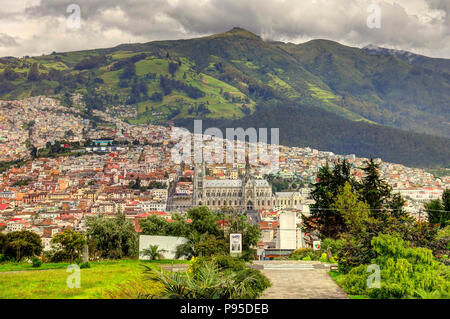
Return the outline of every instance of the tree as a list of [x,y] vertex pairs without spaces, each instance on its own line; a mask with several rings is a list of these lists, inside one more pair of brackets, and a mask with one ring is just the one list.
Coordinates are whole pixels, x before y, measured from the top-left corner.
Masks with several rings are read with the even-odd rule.
[[9,81],[13,81],[17,79],[21,76],[20,73],[15,72],[11,66],[8,66],[3,73],[3,77]]
[[188,235],[187,241],[183,244],[178,245],[176,249],[176,253],[175,258],[179,258],[184,256],[188,259],[198,256],[197,247],[198,242],[200,242],[201,237],[197,232],[193,232]]
[[341,190],[332,206],[338,211],[339,211],[344,218],[347,227],[349,232],[354,235],[360,235],[366,231],[366,227],[364,222],[369,219],[369,213],[370,213],[368,204],[359,200],[357,195],[352,192],[352,187],[347,181],[345,185]]
[[[256,252],[252,247],[255,247],[258,243],[261,236],[260,228],[256,225],[251,224],[247,221],[245,216],[239,215],[233,215],[230,223],[229,234],[234,233],[242,233],[242,256],[246,259],[251,259],[255,256]],[[225,239],[229,239],[228,235]]]
[[172,78],[178,69],[179,67],[179,64],[178,63],[170,62],[169,63],[169,72],[172,76]]
[[[362,199],[367,202],[372,210],[381,210],[383,206],[386,202],[390,196],[391,192],[391,187],[383,180],[381,178],[379,174],[379,164],[376,164],[372,158],[371,158],[366,162],[366,166],[362,168],[365,174],[365,175],[360,186],[360,191]],[[376,211],[374,214],[381,213]]]
[[391,212],[391,216],[395,218],[404,218],[410,215],[404,210],[405,201],[399,193],[397,193],[393,195],[389,204],[389,208]]
[[176,259],[184,256],[189,259],[193,257],[203,256],[207,256],[207,257],[220,254],[226,254],[228,251],[228,246],[226,240],[221,236],[215,236],[207,233],[201,234],[197,232],[193,232],[188,235],[188,240],[184,244],[178,245],[176,252]]
[[439,224],[441,228],[443,228],[450,224],[450,189],[446,189],[443,193],[442,197],[442,201],[438,199],[432,200],[424,205],[426,211],[428,215],[428,221],[433,224]]
[[332,171],[328,164],[320,168],[317,177],[317,182],[312,185],[311,197],[315,200],[315,204],[311,205],[311,216],[302,216],[303,222],[303,226],[304,231],[309,233],[317,231],[322,237],[335,239],[343,232],[346,227],[345,222],[340,212],[331,208],[340,189],[348,182],[352,185],[356,184],[351,175],[350,164],[345,160],[335,164]]
[[133,257],[137,255],[138,247],[138,236],[132,223],[126,219],[126,217],[123,213],[119,213],[114,218],[88,217],[86,221],[88,241],[92,241],[91,245],[98,251],[99,255],[105,258],[112,258],[119,259],[125,257]]
[[9,233],[6,236],[7,245],[6,250],[6,254],[18,261],[25,257],[30,257],[39,255],[42,251],[42,243],[40,238],[38,234],[28,231],[25,230],[21,231],[17,231]]
[[208,233],[212,235],[216,235],[217,236],[221,234],[218,227],[217,222],[218,218],[217,215],[212,212],[208,207],[204,206],[199,206],[201,207],[196,207],[192,208],[187,211],[187,217],[192,220],[191,226],[193,231],[195,231],[201,234]]
[[76,232],[70,229],[67,229],[62,232],[57,234],[52,238],[51,242],[55,250],[55,254],[60,255],[62,260],[67,260],[71,263],[75,260],[80,259],[82,252],[83,248],[87,242],[85,237],[83,233]]
[[442,204],[441,200],[437,199],[429,201],[429,202],[424,204],[424,207],[427,213],[428,217],[428,222],[432,224],[440,224],[444,228],[447,221],[445,220],[446,214],[444,211],[444,207]]
[[1,232],[0,233],[0,253],[2,256],[5,252],[7,247],[7,239],[6,235]]
[[28,78],[27,78],[29,82],[38,81],[39,79],[39,74],[38,65],[35,61],[35,63],[33,63],[28,73]]
[[199,240],[196,245],[195,250],[197,252],[197,256],[211,257],[211,256],[227,254],[229,247],[227,241],[222,237],[215,236],[210,234],[202,234]]
[[141,233],[144,235],[153,235],[166,236],[168,232],[169,227],[168,223],[169,224],[167,220],[154,214],[153,214],[141,220],[139,220],[139,225],[142,231]]
[[442,199],[444,207],[444,210],[448,213],[450,213],[450,189],[447,189],[443,192]]
[[119,79],[128,79],[132,78],[136,76],[136,68],[134,63],[130,62],[131,63],[127,63],[125,67],[123,72],[122,73],[119,77],[121,78]]
[[142,253],[143,256],[148,256],[150,260],[152,260],[163,259],[164,257],[163,252],[167,252],[165,251],[167,250],[161,249],[160,250],[158,245],[150,245],[149,248],[143,250]]

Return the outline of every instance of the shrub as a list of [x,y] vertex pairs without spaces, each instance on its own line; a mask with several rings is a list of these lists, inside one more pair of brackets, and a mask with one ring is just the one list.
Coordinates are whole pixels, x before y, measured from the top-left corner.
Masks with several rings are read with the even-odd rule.
[[266,277],[258,270],[249,268],[246,268],[237,272],[235,279],[239,282],[243,281],[247,278],[251,278],[246,285],[247,290],[247,294],[242,296],[241,298],[255,298],[260,296],[264,290],[271,286],[270,280]]
[[360,265],[360,266],[353,268],[348,274],[343,277],[339,283],[348,294],[357,295],[367,295],[368,291],[367,290],[367,279],[370,274],[366,272],[366,265]]
[[91,268],[91,266],[89,262],[85,262],[80,264],[80,269]]
[[369,297],[375,299],[399,299],[404,298],[407,292],[404,287],[403,288],[401,284],[395,283],[382,283],[380,288],[370,289],[369,292]]
[[304,260],[305,257],[309,257],[310,258],[306,260],[319,260],[321,255],[320,251],[315,251],[311,248],[299,248],[290,254],[288,258],[291,260]]
[[42,264],[42,260],[40,260],[40,259],[36,257],[32,257],[31,259],[32,263],[32,267],[37,268],[39,268]]
[[322,253],[322,254],[319,260],[322,262],[329,262],[328,258],[326,253]]
[[338,253],[338,263],[339,271],[344,273],[348,273],[351,269],[358,266],[362,264],[369,264],[371,260],[375,257],[375,252],[371,248],[366,246],[364,243],[353,238],[346,238],[343,242],[340,250]]
[[345,276],[341,283],[345,291],[351,294],[363,294],[368,295],[372,298],[388,299],[393,298],[413,298],[417,296],[417,291],[430,292],[436,291],[445,296],[450,290],[450,283],[448,279],[450,271],[449,267],[441,264],[433,259],[432,251],[425,248],[410,247],[399,237],[391,235],[380,235],[372,239],[373,250],[378,256],[372,260],[372,263],[377,265],[381,268],[380,278],[381,280],[379,288],[368,288],[366,282],[368,277],[371,273],[367,273],[367,265],[361,265],[353,269]]
[[[164,287],[162,297],[180,299],[218,299],[243,298],[247,299],[259,297],[266,288],[270,286],[269,280],[261,273],[258,270],[246,268],[237,271],[233,269],[235,266],[234,261],[223,256],[219,258],[222,265],[221,268],[213,258],[203,257],[194,258],[193,262],[186,273],[159,271],[144,265],[147,269],[143,272],[148,275],[147,279],[160,284]],[[239,269],[241,265],[237,262]]]
[[243,270],[246,268],[245,263],[245,262],[238,258],[232,257],[228,255],[216,255],[213,260],[216,262],[220,269],[231,269],[237,271]]
[[329,247],[333,255],[336,255],[342,247],[343,245],[343,240],[339,239],[340,240],[335,240],[331,238],[325,238],[321,243],[321,250],[326,252]]
[[309,255],[303,258],[301,259],[304,261],[311,261],[312,260],[310,256]]
[[0,263],[3,263],[10,262],[14,261],[14,258],[10,256],[2,254],[0,254]]

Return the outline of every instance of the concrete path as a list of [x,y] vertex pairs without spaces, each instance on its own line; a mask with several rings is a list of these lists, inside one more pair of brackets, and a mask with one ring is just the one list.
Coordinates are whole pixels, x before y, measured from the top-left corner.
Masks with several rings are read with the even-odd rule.
[[267,289],[261,297],[261,299],[349,299],[346,294],[334,281],[328,274],[329,268],[320,263],[315,262],[271,261],[260,261],[254,263],[255,267],[261,270],[261,272],[269,278],[272,283],[271,287]]

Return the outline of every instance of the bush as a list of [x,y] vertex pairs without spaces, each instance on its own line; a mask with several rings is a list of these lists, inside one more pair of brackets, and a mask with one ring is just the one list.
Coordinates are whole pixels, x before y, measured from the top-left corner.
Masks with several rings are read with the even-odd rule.
[[311,261],[312,260],[310,256],[309,255],[303,258],[301,259],[304,261]]
[[240,297],[244,299],[249,298],[249,299],[258,297],[262,294],[264,290],[271,286],[270,280],[266,277],[259,271],[255,269],[247,268],[237,272],[235,278],[238,282],[242,282],[247,278],[251,278],[251,280],[247,282],[246,287],[248,291],[246,295]]
[[320,251],[315,251],[311,248],[299,248],[290,254],[288,258],[291,260],[304,260],[305,257],[309,257],[310,258],[306,260],[319,260],[321,255]]
[[450,289],[450,281],[448,280],[450,272],[450,268],[434,260],[431,250],[424,248],[409,247],[401,238],[391,235],[380,235],[373,238],[371,243],[374,251],[378,256],[372,260],[372,263],[377,265],[381,268],[380,277],[381,281],[380,288],[368,288],[366,282],[371,273],[367,273],[367,265],[361,265],[353,269],[345,276],[341,283],[346,292],[352,294],[362,294],[367,295],[373,298],[388,299],[393,298],[413,298],[417,296],[417,291],[430,292],[436,291],[441,295],[445,295],[449,293]]
[[376,256],[375,252],[369,247],[367,247],[364,243],[353,238],[348,238],[343,242],[342,247],[338,253],[338,263],[339,271],[344,273],[348,273],[352,268],[357,267],[362,264],[369,264],[372,259]]
[[13,262],[14,260],[14,258],[10,256],[2,254],[0,254],[0,263]]
[[322,262],[329,262],[328,258],[326,253],[322,253],[322,254],[319,260]]
[[321,243],[321,250],[325,252],[327,251],[328,247],[329,247],[333,255],[336,255],[342,247],[344,242],[340,238],[339,240],[335,240],[331,238],[325,238]]
[[397,283],[382,283],[380,288],[372,289],[369,290],[369,297],[373,299],[399,299],[403,298],[406,294],[407,292],[404,287]]
[[245,262],[238,258],[232,257],[228,255],[216,255],[213,260],[214,260],[221,269],[231,269],[237,271],[243,270],[246,268],[245,263]]
[[271,285],[269,280],[258,270],[247,268],[242,260],[225,255],[220,255],[211,257],[194,257],[188,269],[187,273],[172,273],[162,272],[151,270],[148,266],[145,273],[150,274],[149,278],[165,286],[166,297],[173,298],[204,299],[202,298],[215,299],[220,298],[225,299],[232,298],[247,299],[251,299],[259,297],[265,289]]
[[370,274],[366,272],[366,265],[361,265],[358,267],[354,268],[346,275],[342,278],[339,282],[346,293],[353,295],[367,295],[368,291],[367,290],[367,279]]
[[91,268],[91,266],[89,262],[85,262],[80,264],[80,269]]
[[31,259],[32,263],[32,267],[37,268],[39,268],[42,264],[42,260],[40,260],[40,259],[36,257],[32,257]]

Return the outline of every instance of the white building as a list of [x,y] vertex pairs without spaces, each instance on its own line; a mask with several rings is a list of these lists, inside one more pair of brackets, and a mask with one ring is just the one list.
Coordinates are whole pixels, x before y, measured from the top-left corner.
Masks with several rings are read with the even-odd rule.
[[293,249],[293,250],[297,249],[297,231],[298,233],[297,226],[297,218],[295,212],[282,212],[279,216],[279,226],[277,235],[276,240],[276,248],[279,249]]

